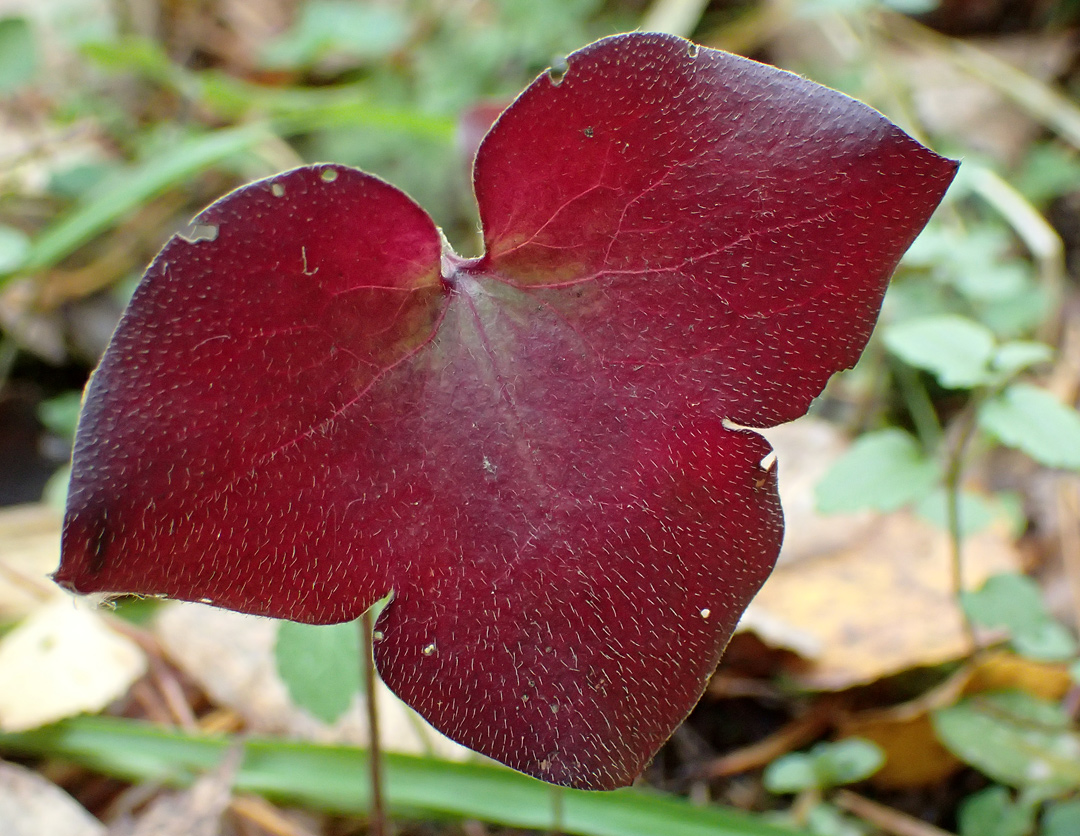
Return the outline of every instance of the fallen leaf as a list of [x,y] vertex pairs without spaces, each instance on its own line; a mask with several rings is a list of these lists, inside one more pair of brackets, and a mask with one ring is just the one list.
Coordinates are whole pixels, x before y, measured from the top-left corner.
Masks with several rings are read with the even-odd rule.
[[[804,687],[825,690],[840,690],[873,681],[914,667],[934,665],[961,657],[973,649],[964,631],[961,613],[953,597],[950,544],[946,533],[906,511],[878,517],[871,529],[836,551],[779,566],[744,615],[740,628],[754,630],[764,639],[808,656],[810,666],[791,675]],[[1008,538],[993,528],[968,537],[964,545],[965,588],[977,588],[990,575],[1019,569],[1019,554]]]
[[1020,690],[1045,700],[1058,700],[1069,690],[1071,682],[1066,665],[1035,662],[1004,650],[983,655],[972,665],[966,666],[944,682],[913,700],[886,708],[863,711],[845,716],[837,728],[839,736],[865,738],[877,744],[886,752],[886,765],[869,780],[884,790],[939,785],[964,764],[941,744],[931,718],[934,711],[954,705],[961,697],[989,691]]
[[[174,602],[164,606],[155,619],[153,628],[171,660],[201,686],[216,704],[227,707],[241,715],[253,731],[285,735],[326,743],[344,743],[367,746],[368,730],[362,695],[357,696],[354,706],[333,724],[325,724],[293,705],[278,675],[273,652],[278,627],[275,621],[200,605]],[[434,754],[442,758],[461,759],[471,756],[469,750],[443,736],[394,696],[381,681],[378,686],[382,746],[385,750],[416,754]]]
[[214,769],[200,776],[187,790],[157,796],[144,811],[131,818],[126,818],[110,827],[108,836],[218,836],[222,831],[221,820],[232,800],[232,786],[243,755],[242,745],[233,745]]
[[143,651],[133,642],[110,629],[100,616],[82,603],[66,596],[36,610],[0,639],[0,730],[12,732],[34,728],[78,713],[99,711],[126,692],[133,682],[145,672],[147,664]]
[[4,836],[105,836],[105,827],[64,791],[32,770],[10,763],[0,761],[0,827]]
[[0,621],[15,621],[48,601],[67,597],[51,582],[49,575],[59,563],[62,513],[47,505],[38,504],[0,508]]

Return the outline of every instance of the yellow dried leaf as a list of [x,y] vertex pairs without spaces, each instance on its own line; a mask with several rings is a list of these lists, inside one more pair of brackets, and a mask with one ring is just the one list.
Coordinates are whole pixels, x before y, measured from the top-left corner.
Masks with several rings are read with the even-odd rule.
[[[751,629],[768,642],[802,653],[811,663],[805,671],[793,673],[802,686],[823,690],[840,690],[867,683],[911,668],[934,665],[963,656],[972,650],[952,591],[952,564],[947,534],[909,513],[900,512],[880,517],[874,526],[844,547],[830,553],[781,565],[767,582],[743,618],[742,629]],[[976,588],[990,575],[1019,569],[1019,554],[1006,536],[991,529],[965,539],[964,568],[966,586]]]
[[0,728],[4,731],[23,731],[79,713],[99,711],[124,693],[146,669],[147,662],[141,649],[133,642],[110,629],[98,614],[66,597],[38,609],[0,640]]

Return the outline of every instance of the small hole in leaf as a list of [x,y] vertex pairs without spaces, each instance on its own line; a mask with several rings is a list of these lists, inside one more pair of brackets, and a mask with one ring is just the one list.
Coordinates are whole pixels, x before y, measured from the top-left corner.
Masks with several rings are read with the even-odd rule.
[[699,53],[699,45],[691,42],[688,46],[688,56],[693,59],[697,57]]
[[283,185],[279,183],[274,183],[271,187],[271,191],[274,197],[283,197],[285,194],[285,189]]
[[777,457],[775,451],[770,451],[767,455],[763,457],[759,464],[760,468],[765,471],[769,471],[774,468],[777,462]]
[[179,233],[180,237],[192,243],[196,243],[204,241],[214,241],[218,236],[218,225],[192,223],[186,229]]
[[711,614],[711,610],[708,608],[701,608],[700,613],[701,617],[706,620],[710,618]]
[[323,181],[328,183],[333,182],[338,178],[338,171],[332,168],[328,168],[321,171],[320,176]]
[[586,138],[593,138],[595,132],[593,127],[589,126],[589,127],[584,128],[583,133]]
[[557,86],[562,83],[568,73],[569,67],[568,63],[565,57],[561,57],[553,61],[552,66],[548,69],[547,74],[553,85]]
[[436,646],[434,641],[423,648],[422,653],[426,656],[432,656],[436,651]]

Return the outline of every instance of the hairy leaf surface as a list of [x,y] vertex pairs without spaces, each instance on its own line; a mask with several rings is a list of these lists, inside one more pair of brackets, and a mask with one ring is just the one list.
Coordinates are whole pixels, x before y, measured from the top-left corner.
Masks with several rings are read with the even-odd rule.
[[773,567],[783,533],[769,444],[746,427],[767,427],[802,414],[831,374],[854,363],[870,335],[890,273],[941,197],[956,170],[866,106],[791,74],[668,36],[635,34],[606,38],[570,56],[565,76],[541,75],[499,118],[478,150],[474,179],[487,252],[464,260],[447,248],[430,218],[403,193],[367,174],[335,165],[307,166],[246,186],[206,209],[196,223],[216,229],[214,240],[171,240],[148,271],[89,387],[77,441],[59,582],[72,589],[166,594],[259,614],[317,623],[350,619],[392,591],[377,625],[376,662],[390,687],[448,735],[523,772],[557,783],[600,790],[630,783],[698,699],[742,611]]

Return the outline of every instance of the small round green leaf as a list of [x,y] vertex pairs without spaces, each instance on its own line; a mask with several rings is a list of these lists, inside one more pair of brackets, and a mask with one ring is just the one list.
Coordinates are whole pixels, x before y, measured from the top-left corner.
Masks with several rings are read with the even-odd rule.
[[921,498],[931,491],[940,480],[940,466],[923,453],[917,441],[906,432],[893,428],[861,435],[852,445],[846,454],[836,461],[815,488],[816,505],[820,513],[842,513],[868,509],[891,511]]
[[360,678],[361,654],[357,622],[349,622],[333,625],[311,625],[282,620],[279,625],[275,653],[278,672],[294,702],[322,721],[333,724],[347,710],[361,687]]
[[884,340],[889,351],[909,365],[933,373],[941,385],[947,388],[971,388],[988,382],[991,377],[988,366],[993,354],[995,343],[993,333],[978,322],[957,315],[936,315],[909,320],[889,326],[884,333]]
[[933,713],[932,718],[937,737],[954,755],[998,782],[1013,787],[1037,787],[1048,792],[1066,792],[1080,788],[1080,737],[1065,725],[1048,723],[1057,707],[1024,694],[1009,694],[1022,699],[1000,700],[1001,694],[974,697]]
[[1044,815],[1042,825],[1041,836],[1075,836],[1080,833],[1080,799],[1076,799],[1049,804]]
[[809,789],[818,787],[818,776],[815,770],[813,758],[804,753],[790,753],[771,762],[764,771],[763,782],[768,791],[775,794],[796,793]]
[[1009,631],[1014,649],[1020,654],[1029,658],[1051,661],[1067,660],[1075,656],[1078,649],[1077,644],[1065,627],[1052,619],[1044,604],[1039,588],[1031,578],[1017,574],[992,575],[978,591],[964,593],[961,600],[964,610],[974,622],[989,628],[1003,628]]
[[1080,470],[1080,413],[1059,401],[1048,391],[1028,384],[1018,383],[1010,386],[999,395],[985,402],[979,410],[978,421],[980,427],[1003,444],[1021,450],[1045,466]]
[[779,758],[768,766],[763,777],[766,788],[773,793],[796,793],[810,788],[825,789],[864,780],[881,768],[885,761],[885,756],[881,748],[872,742],[857,738],[851,738],[832,743],[819,743],[807,753],[792,753]]
[[1014,802],[1009,791],[1003,786],[995,785],[970,796],[962,802],[958,814],[960,836],[1026,836],[1031,833],[1034,823],[1034,809],[1029,805],[1022,805]]
[[825,743],[816,745],[811,753],[816,761],[816,767],[823,787],[839,786],[864,780],[879,770],[885,764],[885,754],[879,746],[870,741],[857,738],[849,738],[833,743]]

